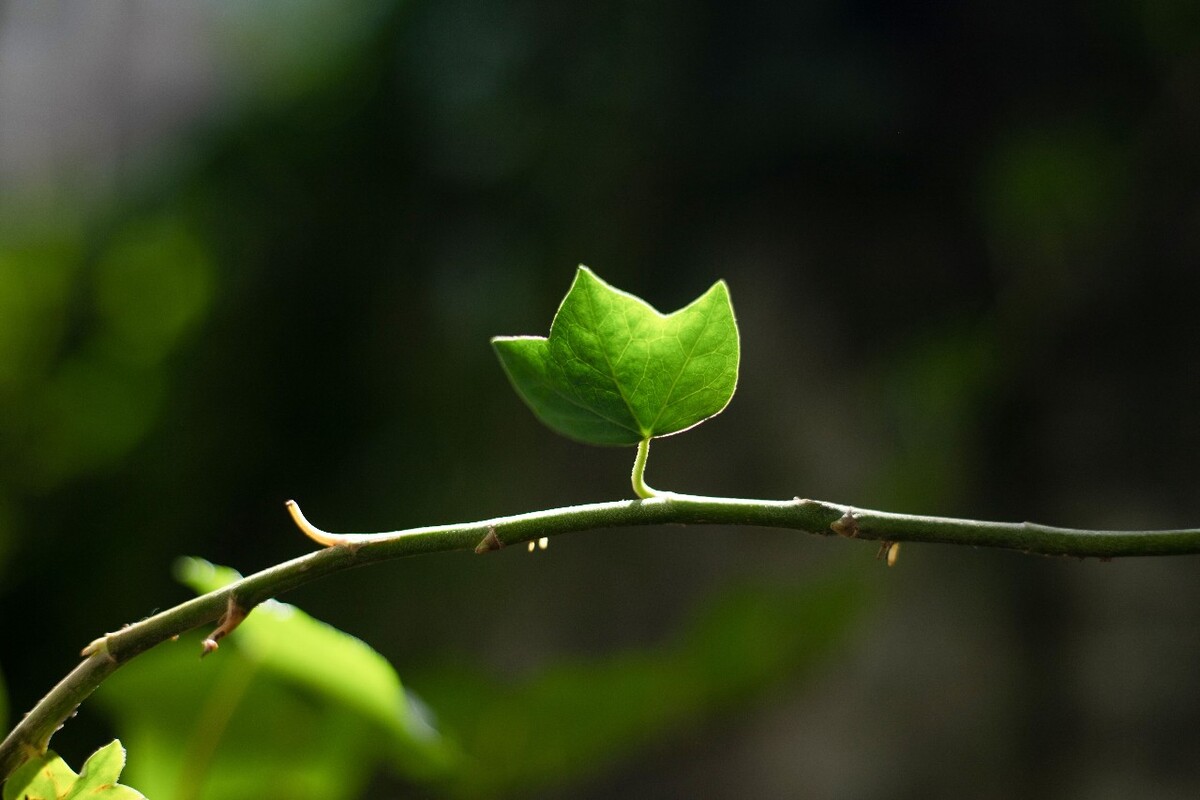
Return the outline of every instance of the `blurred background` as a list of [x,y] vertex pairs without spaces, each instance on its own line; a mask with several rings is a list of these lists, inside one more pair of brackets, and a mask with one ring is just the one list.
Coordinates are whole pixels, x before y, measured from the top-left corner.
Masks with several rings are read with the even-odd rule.
[[[173,576],[177,557],[194,554],[248,573],[311,550],[288,520],[282,502],[294,496],[319,527],[380,531],[630,496],[631,450],[578,446],[542,428],[510,389],[487,343],[492,334],[544,334],[578,263],[669,312],[725,277],[740,320],[743,354],[739,392],[721,417],[652,448],[648,481],[667,490],[759,497],[810,497],[896,511],[1111,528],[1200,526],[1196,304],[1200,282],[1200,5],[1186,0],[1116,0],[1098,4],[742,3],[333,2],[84,3],[0,2],[0,659],[10,724],[68,670],[89,639],[192,596]],[[396,669],[408,694],[393,735],[302,680],[254,667],[236,639],[202,663],[195,640],[161,647],[119,672],[52,742],[73,766],[115,734],[130,748],[127,781],[156,800],[190,797],[518,797],[1191,798],[1200,795],[1200,558],[1095,562],[909,544],[889,571],[871,545],[761,529],[608,530],[555,539],[545,553],[437,554],[335,576],[283,599],[373,645]]]

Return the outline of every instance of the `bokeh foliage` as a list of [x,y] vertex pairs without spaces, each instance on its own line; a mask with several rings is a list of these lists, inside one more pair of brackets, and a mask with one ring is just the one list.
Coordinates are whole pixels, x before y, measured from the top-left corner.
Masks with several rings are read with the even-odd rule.
[[[508,390],[486,342],[495,333],[541,330],[577,262],[662,308],[677,308],[723,277],[736,294],[744,351],[737,401],[709,426],[658,445],[649,478],[679,490],[762,496],[811,496],[913,511],[1097,526],[1183,526],[1198,521],[1194,299],[1200,285],[1198,20],[1191,2],[1113,2],[1100,7],[868,5],[841,2],[720,4],[312,3],[214,4],[186,13],[96,3],[47,18],[28,1],[3,6],[3,58],[56,58],[0,73],[0,598],[7,627],[1,657],[13,715],[29,707],[93,636],[188,596],[169,576],[175,557],[192,552],[247,572],[301,552],[281,505],[293,495],[326,527],[363,530],[473,518],[627,494],[628,454],[580,448],[543,431]],[[535,723],[538,709],[587,707],[578,687],[630,663],[641,687],[691,679],[713,691],[688,705],[651,691],[664,726],[642,739],[597,713],[575,736],[612,735],[594,762],[564,751],[481,775],[463,768],[446,792],[571,784],[575,797],[632,794],[928,796],[1196,795],[1200,694],[1192,675],[1200,644],[1195,558],[1095,566],[913,548],[886,574],[863,548],[766,533],[617,531],[556,541],[547,553],[417,559],[305,590],[285,599],[373,644],[464,750],[488,754],[494,729]],[[752,637],[766,651],[756,690],[727,694],[683,666],[705,599],[737,579],[802,589],[845,557],[877,588],[834,662],[804,670],[786,635]],[[54,742],[77,765],[121,724],[89,703]],[[264,686],[254,697],[294,708],[265,734],[284,751],[314,718],[312,694]],[[173,653],[200,687],[239,663],[235,644],[200,663],[186,641]],[[160,110],[180,107],[169,80],[207,74],[180,125],[163,133]],[[355,764],[366,791],[398,793],[423,778]],[[788,633],[818,635],[842,616],[829,607]],[[129,770],[161,763],[151,739],[131,746]],[[63,138],[73,125],[114,151],[96,156]],[[12,48],[42,30],[60,31],[62,46]],[[731,631],[757,613],[731,600]],[[348,732],[357,724],[335,715],[322,722]]]

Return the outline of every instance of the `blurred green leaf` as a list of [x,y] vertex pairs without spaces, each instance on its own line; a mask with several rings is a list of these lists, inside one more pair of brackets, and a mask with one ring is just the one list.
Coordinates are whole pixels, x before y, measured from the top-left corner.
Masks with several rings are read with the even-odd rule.
[[375,763],[390,756],[373,725],[339,706],[321,702],[260,670],[232,647],[223,647],[219,655],[199,660],[199,637],[187,637],[179,643],[164,645],[138,658],[107,680],[95,697],[108,711],[135,757],[128,770],[128,778],[156,800],[325,800],[348,800],[359,795]]
[[1078,281],[1077,262],[1086,257],[1094,258],[1106,251],[1119,228],[1121,206],[1131,176],[1127,153],[1106,134],[1100,122],[1082,122],[1009,131],[998,139],[988,159],[981,164],[984,220],[992,243],[1005,268],[1022,277],[1021,301],[1029,303],[1044,295],[1059,303]]
[[677,640],[657,650],[620,653],[602,660],[557,665],[519,682],[507,683],[484,671],[452,663],[420,679],[423,693],[437,709],[447,731],[457,736],[469,757],[446,790],[461,797],[523,796],[535,791],[551,790],[610,766],[671,735],[710,722],[784,682],[791,682],[833,652],[859,616],[867,593],[856,579],[836,578],[797,588],[735,588],[718,595]]
[[36,247],[7,249],[0,251],[0,390],[16,392],[41,378],[63,334],[71,281],[76,272],[74,248],[67,243],[55,242]]
[[[356,711],[388,731],[401,746],[419,745],[429,757],[440,757],[437,733],[412,713],[399,677],[390,663],[366,643],[308,615],[294,606],[276,601],[267,601],[256,608],[237,629],[231,638],[243,655],[265,671],[273,673]],[[241,578],[235,570],[213,565],[201,559],[180,559],[177,569],[180,580],[201,595]]]
[[886,458],[880,460],[872,493],[886,507],[911,508],[943,507],[971,490],[983,418],[1002,382],[1005,363],[997,349],[995,324],[991,319],[979,318],[968,320],[951,320],[939,326],[930,323],[920,334],[898,340],[878,365],[877,383],[867,391],[882,399],[893,438]]
[[95,305],[106,347],[116,360],[141,366],[150,366],[162,360],[176,346],[179,339],[202,320],[213,291],[213,266],[202,242],[179,220],[169,217],[134,220],[116,235],[96,264],[95,287]]
[[34,471],[40,483],[52,485],[72,476],[116,461],[127,454],[153,427],[161,410],[164,391],[163,375],[156,371],[132,369],[89,354],[64,360],[53,377],[43,386],[39,399],[40,426],[37,449],[31,453]]
[[52,751],[27,762],[10,776],[4,788],[3,800],[84,800],[88,798],[104,798],[108,800],[145,800],[145,796],[131,788],[117,783],[125,764],[125,750],[119,740],[115,740],[91,755],[78,775]]
[[665,316],[642,300],[608,285],[582,265],[552,323],[549,337],[495,337],[492,343],[515,389],[543,423],[563,435],[593,445],[627,445],[685,430],[724,410],[736,387],[739,356],[738,332],[726,285],[719,281],[691,305]]
[[[225,641],[218,653],[201,663],[198,643],[164,645],[138,658],[103,685],[97,696],[114,716],[126,742],[139,753],[134,776],[158,800],[185,798],[271,798],[336,800],[358,796],[376,765],[384,762],[407,777],[424,782],[442,774],[453,764],[456,753],[414,709],[391,665],[363,642],[314,619],[290,605],[271,601],[259,605]],[[197,559],[183,559],[178,566],[179,578],[200,593],[218,588],[240,577],[235,571]]]

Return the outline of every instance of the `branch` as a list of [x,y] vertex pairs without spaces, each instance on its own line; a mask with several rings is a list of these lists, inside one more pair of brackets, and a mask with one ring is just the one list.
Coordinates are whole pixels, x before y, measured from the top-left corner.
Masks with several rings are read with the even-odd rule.
[[101,637],[83,649],[84,660],[34,707],[0,745],[0,779],[6,779],[22,762],[46,750],[51,736],[89,695],[117,668],[151,647],[201,625],[224,619],[213,639],[237,625],[232,609],[245,613],[263,601],[321,577],[350,568],[411,555],[457,550],[487,553],[506,546],[565,533],[614,527],[671,524],[707,524],[773,527],[887,543],[926,542],[1002,548],[1045,555],[1102,558],[1200,554],[1200,529],[1149,531],[1095,531],[1052,527],[1030,523],[1001,523],[899,514],[859,509],[811,500],[774,501],[704,497],[660,492],[654,498],[573,506],[469,523],[424,527],[382,534],[329,534],[311,525],[290,502],[293,516],[307,535],[332,546],[283,563]]

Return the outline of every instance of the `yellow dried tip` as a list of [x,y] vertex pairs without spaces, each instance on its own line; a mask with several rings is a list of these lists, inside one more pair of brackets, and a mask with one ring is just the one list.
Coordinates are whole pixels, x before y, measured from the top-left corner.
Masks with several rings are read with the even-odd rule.
[[295,524],[307,537],[320,544],[327,547],[343,544],[350,544],[355,540],[349,536],[334,534],[324,531],[312,525],[306,518],[294,500],[287,500],[286,506]]

